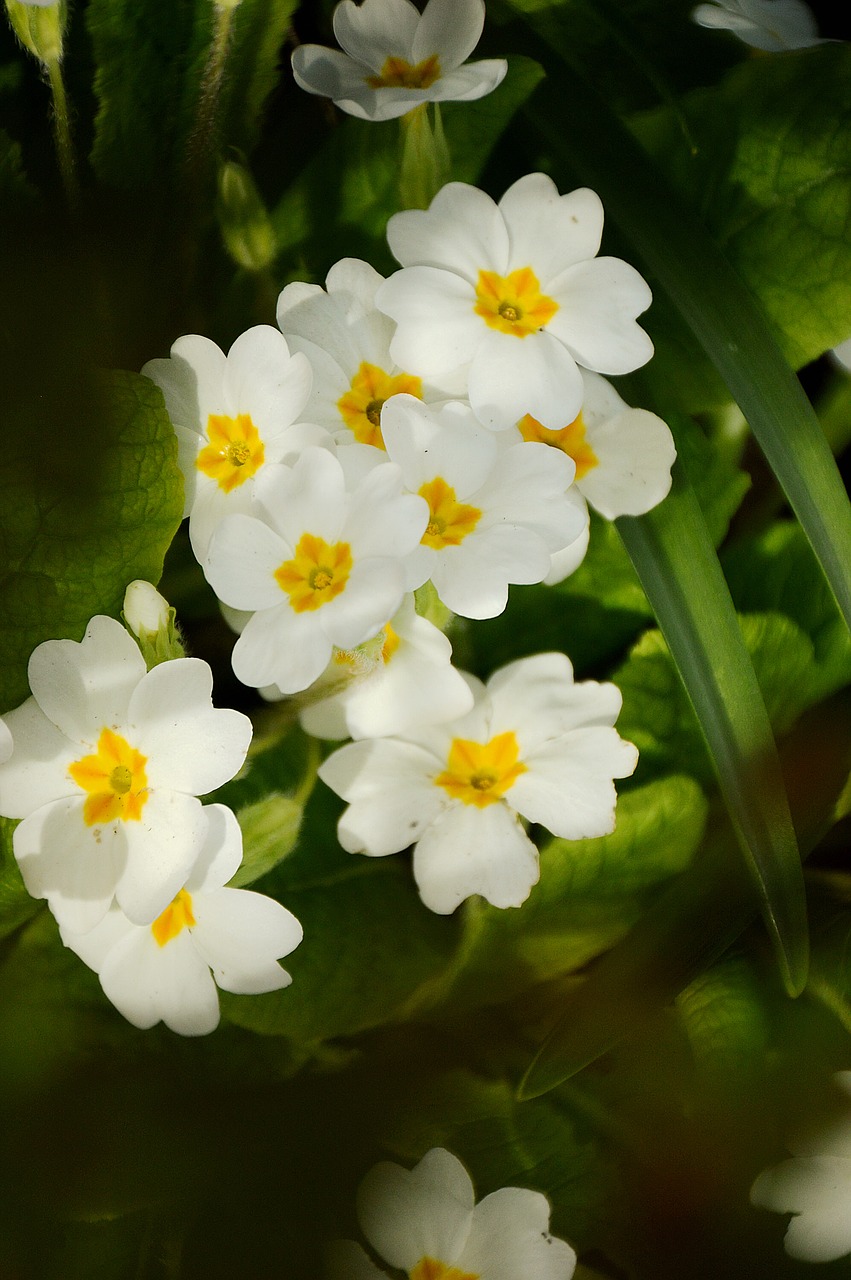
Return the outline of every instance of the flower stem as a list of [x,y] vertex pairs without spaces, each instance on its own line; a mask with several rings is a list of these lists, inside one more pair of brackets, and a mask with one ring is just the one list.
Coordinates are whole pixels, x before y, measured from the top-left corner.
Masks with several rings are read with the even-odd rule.
[[439,105],[434,103],[434,127],[429,119],[428,104],[424,103],[400,118],[402,138],[402,157],[400,171],[400,205],[402,209],[427,208],[437,191],[448,181],[451,170],[451,158],[442,125]]
[[205,169],[210,163],[214,144],[220,93],[228,53],[232,22],[235,4],[216,3],[214,7],[215,24],[207,61],[200,87],[195,125],[188,139],[187,158],[188,183],[191,196],[197,198]]
[[53,116],[55,140],[61,175],[70,207],[74,211],[79,210],[80,194],[76,171],[76,164],[71,129],[68,102],[59,57],[55,57],[44,63],[47,69],[53,104]]

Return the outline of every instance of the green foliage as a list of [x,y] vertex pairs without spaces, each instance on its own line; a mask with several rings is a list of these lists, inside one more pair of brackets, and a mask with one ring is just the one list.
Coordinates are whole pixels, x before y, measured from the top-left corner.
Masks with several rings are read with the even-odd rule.
[[243,861],[229,883],[234,887],[243,887],[252,883],[271,870],[292,851],[297,842],[303,811],[298,801],[291,797],[274,792],[263,799],[239,809],[237,815],[243,837],[244,847]]
[[99,379],[91,407],[94,418],[90,439],[75,442],[77,464],[85,471],[84,503],[67,475],[57,484],[52,476],[35,476],[24,454],[6,454],[0,466],[0,557],[4,611],[0,636],[0,706],[8,710],[27,695],[26,664],[36,645],[49,638],[81,638],[89,619],[98,612],[118,616],[127,583],[139,577],[156,583],[162,571],[163,557],[182,517],[182,479],[176,461],[176,440],[158,389],[146,379],[130,374],[112,374]]

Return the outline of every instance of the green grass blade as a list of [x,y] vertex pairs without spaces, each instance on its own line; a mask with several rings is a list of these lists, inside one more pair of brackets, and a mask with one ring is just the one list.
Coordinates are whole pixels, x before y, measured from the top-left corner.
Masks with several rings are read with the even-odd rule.
[[649,272],[659,281],[717,368],[747,420],[809,540],[847,622],[851,627],[851,508],[834,459],[815,414],[756,301],[694,213],[673,192],[648,156],[589,84],[571,70],[569,74],[562,73],[541,85],[526,109],[542,135],[558,154],[598,191],[609,214],[627,236]]

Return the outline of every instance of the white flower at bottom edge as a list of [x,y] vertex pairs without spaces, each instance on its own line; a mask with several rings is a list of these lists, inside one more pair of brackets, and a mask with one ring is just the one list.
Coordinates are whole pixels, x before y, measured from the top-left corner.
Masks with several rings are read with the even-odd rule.
[[295,80],[305,91],[332,99],[340,109],[359,118],[378,121],[396,118],[427,102],[476,100],[498,87],[508,68],[503,58],[464,63],[481,36],[485,14],[484,0],[430,0],[421,14],[410,0],[364,0],[360,5],[344,0],[334,8],[334,34],[345,53],[312,44],[300,45],[291,56]]
[[751,1202],[756,1206],[777,1212],[794,1214],[785,1236],[785,1250],[791,1257],[808,1262],[827,1262],[851,1253],[851,1071],[836,1073],[834,1080],[844,1096],[844,1111],[823,1129],[789,1143],[795,1157],[763,1171],[756,1179],[751,1190]]
[[[463,1164],[445,1148],[432,1148],[411,1171],[391,1162],[378,1163],[366,1176],[359,1189],[357,1200],[358,1217],[363,1234],[381,1261],[404,1272],[412,1280],[571,1280],[577,1256],[568,1243],[549,1234],[550,1205],[543,1193],[512,1187],[499,1188],[476,1204],[473,1184]],[[371,1263],[360,1246],[348,1241],[339,1243],[330,1250],[330,1280],[368,1280],[387,1274]]]
[[334,752],[320,767],[318,776],[349,804],[338,824],[339,843],[349,852],[384,857],[415,843],[413,869],[422,901],[433,911],[447,915],[471,894],[480,894],[496,907],[520,906],[539,877],[538,851],[521,826],[520,816],[543,826],[557,836],[572,840],[603,835],[614,830],[616,797],[613,779],[631,775],[637,762],[636,747],[620,738],[613,726],[621,705],[621,694],[613,684],[574,683],[571,663],[563,653],[546,653],[514,662],[496,672],[485,686],[468,676],[476,701],[472,711],[456,721],[399,736],[351,743]]
[[23,819],[15,829],[12,846],[29,894],[46,899],[55,917],[69,929],[83,932],[98,924],[115,896],[123,910],[138,924],[148,924],[162,911],[185,881],[207,836],[207,813],[198,798],[229,781],[243,764],[252,734],[251,721],[240,712],[212,706],[212,673],[207,663],[190,657],[164,662],[149,671],[135,641],[115,619],[98,615],[91,620],[82,641],[49,640],[35,648],[27,669],[33,696],[4,717],[13,739],[12,757],[0,766],[0,815]]
[[219,1022],[218,988],[239,994],[253,994],[280,989],[292,980],[276,961],[291,952],[302,940],[301,924],[281,904],[259,893],[225,887],[242,860],[242,836],[235,815],[223,805],[210,805],[205,808],[208,819],[207,839],[185,885],[152,925],[134,925],[115,904],[96,927],[83,935],[60,926],[62,941],[98,973],[105,995],[130,1023],[145,1030],[161,1020],[176,1033],[189,1036],[208,1034]]
[[704,27],[730,30],[746,44],[763,51],[774,52],[803,48],[824,42],[819,36],[816,21],[808,5],[802,0],[716,0],[716,2],[699,4],[692,13],[692,20]]

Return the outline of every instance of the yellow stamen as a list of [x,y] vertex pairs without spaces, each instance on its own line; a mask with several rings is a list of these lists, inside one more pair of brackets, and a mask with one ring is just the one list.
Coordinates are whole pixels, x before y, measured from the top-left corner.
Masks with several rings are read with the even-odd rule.
[[444,788],[451,797],[483,809],[499,800],[528,769],[519,759],[520,748],[514,733],[510,731],[495,736],[485,744],[459,738],[453,739],[447,762],[447,769],[435,778],[435,783]]
[[524,441],[544,443],[561,450],[574,460],[576,467],[575,479],[579,480],[591,470],[599,464],[599,460],[587,440],[584,421],[580,412],[572,422],[560,429],[547,429],[536,419],[528,414],[517,424]]
[[551,298],[541,293],[538,278],[529,266],[515,270],[504,277],[495,272],[480,270],[477,285],[475,312],[484,319],[489,326],[503,333],[523,338],[547,325],[558,310],[558,304]]
[[475,529],[482,515],[481,509],[457,501],[455,491],[442,477],[437,477],[422,486],[418,492],[428,503],[430,512],[429,521],[421,541],[424,545],[440,550],[448,546],[458,546],[468,534]]
[[344,421],[354,434],[357,442],[385,448],[380,428],[380,415],[384,402],[394,394],[410,394],[422,400],[422,379],[404,373],[391,375],[372,363],[362,362],[353,378],[349,390],[337,401],[337,406]]
[[298,543],[293,559],[282,563],[275,572],[274,576],[280,587],[288,594],[292,608],[297,613],[316,610],[340,595],[345,589],[353,564],[350,547],[346,542],[330,544],[310,533],[304,533]]
[[397,87],[401,88],[422,89],[430,87],[442,75],[438,55],[432,55],[416,64],[412,64],[402,57],[390,56],[386,59],[379,76],[367,76],[367,82],[371,88]]
[[472,1273],[458,1269],[431,1257],[423,1257],[409,1273],[409,1280],[480,1280],[479,1273]]
[[400,637],[388,621],[384,628],[384,640],[381,651],[381,661],[386,664],[395,653],[399,647],[400,643]]
[[264,462],[266,449],[249,414],[240,414],[233,418],[226,415],[210,414],[207,423],[207,435],[210,442],[196,457],[196,466],[201,472],[217,482],[220,488],[227,494],[255,475]]
[[145,768],[147,760],[122,737],[105,727],[100,735],[95,753],[84,757],[69,766],[69,775],[88,795],[84,805],[84,821],[91,826],[116,821],[139,820],[148,795]]
[[162,947],[179,935],[185,927],[193,927],[196,923],[192,908],[192,897],[186,890],[181,889],[171,903],[151,925],[151,931],[158,945]]

